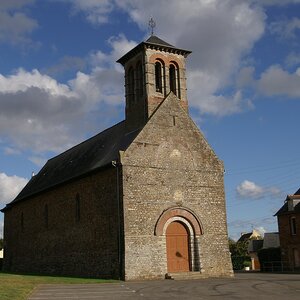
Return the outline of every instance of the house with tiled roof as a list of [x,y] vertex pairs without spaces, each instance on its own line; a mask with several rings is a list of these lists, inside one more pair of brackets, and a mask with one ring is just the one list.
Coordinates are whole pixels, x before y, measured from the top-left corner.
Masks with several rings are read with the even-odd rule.
[[282,260],[291,270],[296,269],[300,269],[300,188],[295,193],[291,195],[287,195],[283,205],[277,212],[274,216],[277,216],[279,233]]

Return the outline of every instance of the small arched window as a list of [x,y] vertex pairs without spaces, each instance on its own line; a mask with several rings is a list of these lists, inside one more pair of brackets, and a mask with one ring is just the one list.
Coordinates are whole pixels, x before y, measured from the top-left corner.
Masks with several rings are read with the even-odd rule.
[[176,96],[176,70],[174,65],[170,65],[169,71],[170,85],[170,89]]
[[180,97],[180,84],[179,69],[177,65],[178,64],[172,63],[169,68],[169,77],[170,91],[172,91],[179,99]]
[[155,82],[156,92],[158,92],[162,93],[163,89],[163,67],[162,63],[157,61],[155,64]]
[[136,94],[138,98],[142,96],[143,96],[143,75],[142,66],[141,62],[138,62],[136,68]]

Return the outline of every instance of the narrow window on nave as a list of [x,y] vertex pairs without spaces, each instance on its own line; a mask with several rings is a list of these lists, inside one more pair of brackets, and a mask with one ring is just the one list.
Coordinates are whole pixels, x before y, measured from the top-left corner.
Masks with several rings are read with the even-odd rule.
[[79,194],[77,194],[75,200],[75,218],[76,222],[79,222],[80,220],[81,215],[80,214],[80,198]]
[[44,222],[45,228],[48,228],[48,205],[46,204],[44,208]]
[[24,228],[24,215],[22,211],[21,216],[21,229],[23,232]]

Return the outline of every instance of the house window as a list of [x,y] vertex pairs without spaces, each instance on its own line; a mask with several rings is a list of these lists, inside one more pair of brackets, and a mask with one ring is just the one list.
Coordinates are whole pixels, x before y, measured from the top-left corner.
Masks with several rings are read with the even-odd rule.
[[290,220],[290,227],[291,233],[292,235],[296,235],[297,231],[296,233],[296,219],[295,217],[291,217]]
[[162,66],[161,62],[156,62],[155,65],[155,80],[156,92],[158,92],[162,93],[163,89],[163,77]]
[[142,96],[143,96],[143,75],[142,66],[141,62],[138,62],[136,68],[136,94],[138,98]]
[[169,77],[170,91],[172,91],[179,99],[180,97],[180,88],[179,73],[179,69],[177,65],[174,64],[176,63],[172,63],[169,68]]
[[44,207],[44,224],[45,228],[48,228],[48,207],[47,203]]
[[76,222],[79,222],[80,220],[80,198],[79,194],[77,194],[75,200],[75,218]]

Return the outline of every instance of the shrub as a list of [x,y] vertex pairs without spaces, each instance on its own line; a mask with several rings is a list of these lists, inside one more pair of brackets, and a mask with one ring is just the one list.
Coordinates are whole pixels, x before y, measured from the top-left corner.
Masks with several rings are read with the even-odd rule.
[[245,269],[243,268],[247,265],[244,264],[249,262],[250,264],[249,266],[251,266],[251,259],[249,256],[233,256],[231,257],[232,261],[233,270],[240,270]]
[[243,263],[244,267],[251,267],[252,263],[251,265],[251,260],[249,261],[250,260],[245,260]]

